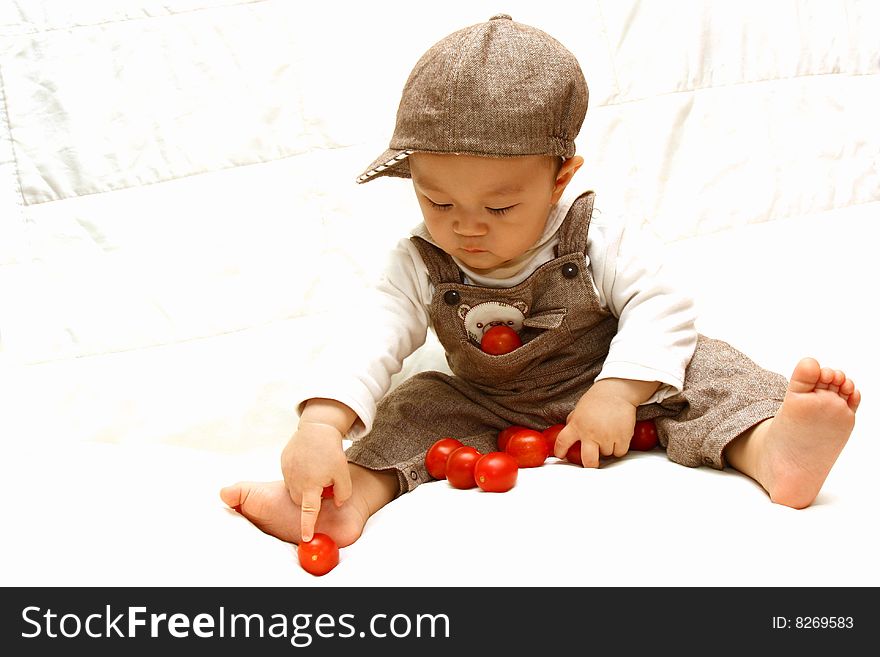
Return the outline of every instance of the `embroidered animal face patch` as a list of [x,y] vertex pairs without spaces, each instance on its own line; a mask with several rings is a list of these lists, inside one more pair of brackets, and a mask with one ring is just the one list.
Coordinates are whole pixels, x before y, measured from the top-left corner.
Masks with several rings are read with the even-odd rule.
[[484,333],[491,327],[501,325],[507,326],[518,332],[522,329],[528,307],[524,302],[518,301],[511,303],[499,301],[486,301],[472,307],[466,304],[459,305],[458,316],[464,323],[470,338],[480,345]]

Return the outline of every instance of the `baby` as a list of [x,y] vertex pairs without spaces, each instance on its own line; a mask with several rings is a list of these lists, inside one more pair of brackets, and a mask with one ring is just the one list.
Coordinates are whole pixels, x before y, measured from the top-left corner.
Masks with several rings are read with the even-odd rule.
[[[861,394],[843,372],[804,357],[789,378],[764,370],[730,345],[696,333],[692,302],[666,282],[656,246],[626,232],[623,219],[594,210],[594,192],[575,190],[570,183],[583,162],[573,146],[587,110],[588,89],[576,57],[548,34],[499,15],[444,37],[420,58],[404,87],[390,148],[357,179],[361,183],[383,176],[410,177],[425,221],[392,252],[386,274],[376,288],[365,336],[321,365],[327,374],[301,402],[299,426],[281,454],[282,482],[241,482],[221,490],[221,498],[264,531],[288,542],[308,541],[316,530],[328,534],[342,547],[354,543],[375,511],[431,478],[424,466],[425,451],[440,437],[453,436],[484,453],[495,450],[498,431],[513,424],[539,429],[563,422],[554,450],[559,459],[578,441],[584,467],[598,467],[602,458],[626,455],[636,420],[653,419],[669,459],[688,466],[732,467],[757,481],[775,503],[801,509],[812,503],[852,432]],[[453,374],[421,371],[389,393],[391,379],[406,357],[424,343],[429,327],[438,336]],[[517,328],[523,345],[504,355],[491,355],[479,349],[480,332],[501,321]],[[333,485],[332,499],[322,499],[323,488]],[[354,442],[344,451],[344,437]]]

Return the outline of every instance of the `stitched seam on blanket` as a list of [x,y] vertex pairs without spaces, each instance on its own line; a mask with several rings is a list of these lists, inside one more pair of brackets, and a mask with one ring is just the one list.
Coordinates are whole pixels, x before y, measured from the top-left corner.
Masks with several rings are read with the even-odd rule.
[[192,172],[158,178],[154,180],[133,182],[116,186],[109,185],[104,189],[66,194],[60,194],[56,197],[29,201],[27,205],[32,206],[101,194],[105,194],[135,188],[140,188],[176,180],[182,180],[194,176],[207,175],[236,169],[241,167],[254,166],[282,161],[286,159],[307,155],[314,152],[353,148],[357,144],[347,144],[339,146],[312,146],[306,149],[283,154],[276,157],[263,159],[255,158],[251,160],[238,162],[229,165],[219,166]]
[[855,72],[826,71],[811,73],[805,73],[789,76],[772,77],[750,80],[742,80],[720,84],[709,84],[705,86],[671,90],[667,92],[660,92],[621,100],[598,104],[599,107],[611,107],[622,106],[647,100],[675,95],[675,94],[705,92],[714,90],[729,89],[740,86],[763,84],[767,83],[791,81],[801,78],[814,78],[826,76],[833,76],[855,78],[880,75],[880,70],[875,71]]
[[239,2],[224,4],[213,4],[201,7],[187,9],[149,16],[123,16],[101,21],[65,24],[49,26],[41,26],[21,23],[12,25],[0,25],[0,36],[24,36],[71,30],[79,28],[93,28],[116,23],[167,18],[207,11],[239,7],[244,5],[263,4],[272,0],[240,0]]
[[[21,182],[20,169],[17,155],[15,151],[11,128],[11,121],[8,110],[8,103],[2,67],[0,65],[0,126],[2,126],[2,134],[0,134],[0,139],[8,143],[8,149],[10,154],[13,171],[12,179],[16,189],[15,197],[19,210],[19,218],[23,219],[25,201]],[[4,50],[0,45],[0,53]]]

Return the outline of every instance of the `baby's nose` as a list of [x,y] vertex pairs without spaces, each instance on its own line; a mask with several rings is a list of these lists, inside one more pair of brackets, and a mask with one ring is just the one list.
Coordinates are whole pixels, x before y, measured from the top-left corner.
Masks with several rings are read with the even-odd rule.
[[456,234],[466,237],[475,237],[484,235],[487,233],[488,227],[486,224],[477,220],[469,218],[461,218],[454,222],[453,229]]

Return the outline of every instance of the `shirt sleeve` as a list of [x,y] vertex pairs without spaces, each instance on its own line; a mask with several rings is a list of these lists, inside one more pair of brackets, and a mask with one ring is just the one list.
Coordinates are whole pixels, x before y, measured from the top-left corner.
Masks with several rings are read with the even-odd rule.
[[695,350],[697,339],[695,306],[692,298],[678,290],[676,283],[664,269],[663,242],[647,229],[635,230],[621,222],[618,229],[607,223],[598,231],[591,257],[595,281],[600,293],[600,299],[618,320],[618,331],[612,341],[602,369],[596,379],[617,378],[661,382],[661,386],[646,403],[658,402],[682,390],[686,368]]
[[317,351],[306,383],[301,385],[298,397],[298,411],[310,398],[329,398],[345,404],[355,411],[357,419],[345,438],[356,440],[370,431],[375,418],[377,405],[390,388],[392,377],[402,369],[403,361],[426,341],[429,318],[426,299],[428,295],[426,266],[408,239],[403,239],[390,254],[384,274],[376,284],[356,291],[351,299],[325,323],[327,330],[320,338],[322,345]]

